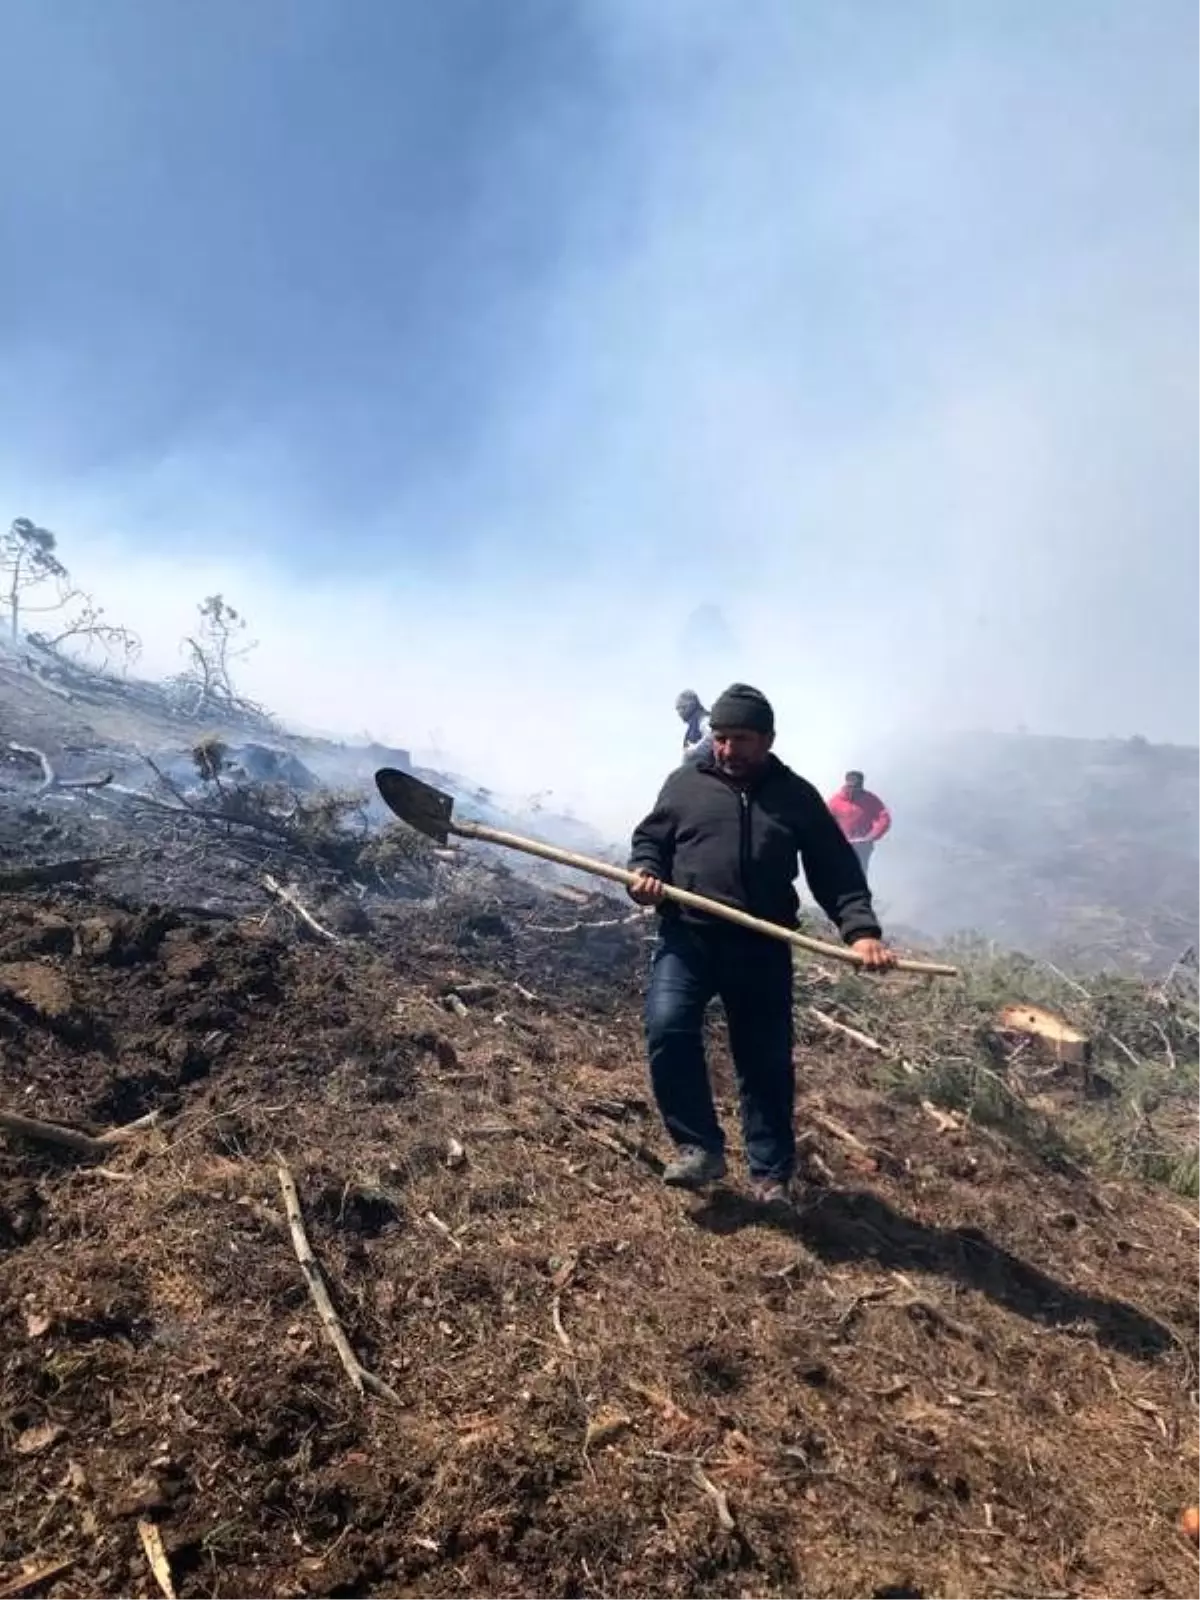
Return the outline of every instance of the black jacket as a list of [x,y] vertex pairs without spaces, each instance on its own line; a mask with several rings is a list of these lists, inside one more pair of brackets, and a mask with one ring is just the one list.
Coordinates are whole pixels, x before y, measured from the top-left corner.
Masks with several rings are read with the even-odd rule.
[[[651,812],[634,831],[629,867],[787,927],[795,927],[799,905],[794,885],[801,864],[815,899],[848,943],[863,937],[881,937],[861,863],[816,789],[772,755],[762,773],[746,791],[721,774],[710,757],[670,773]],[[715,919],[665,901],[662,913],[712,925]]]

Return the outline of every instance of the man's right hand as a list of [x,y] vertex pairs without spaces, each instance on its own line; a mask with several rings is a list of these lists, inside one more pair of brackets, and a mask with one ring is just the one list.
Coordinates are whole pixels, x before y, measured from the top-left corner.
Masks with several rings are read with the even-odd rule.
[[635,903],[645,906],[660,904],[664,898],[665,892],[664,882],[646,871],[637,871],[627,889],[629,896]]

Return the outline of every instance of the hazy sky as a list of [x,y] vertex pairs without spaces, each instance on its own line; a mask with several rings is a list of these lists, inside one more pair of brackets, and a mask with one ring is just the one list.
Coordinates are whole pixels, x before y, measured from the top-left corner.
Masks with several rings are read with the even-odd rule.
[[301,723],[442,748],[482,781],[523,792],[550,787],[607,826],[639,813],[678,748],[673,694],[687,683],[709,698],[733,676],[756,682],[778,702],[782,753],[824,785],[899,739],[956,726],[1197,737],[1197,47],[1194,3],[1087,0],[603,0],[4,0],[0,12],[8,136],[0,147],[0,510],[54,527],[69,565],[146,638],[146,665],[173,671],[195,601],[217,588],[250,616],[260,647],[244,668],[245,688]]

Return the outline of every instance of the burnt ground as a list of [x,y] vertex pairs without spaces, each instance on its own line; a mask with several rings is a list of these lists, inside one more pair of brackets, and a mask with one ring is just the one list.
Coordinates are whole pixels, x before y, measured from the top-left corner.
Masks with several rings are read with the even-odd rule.
[[[0,1109],[93,1133],[142,1125],[89,1155],[0,1134],[0,1597],[157,1595],[142,1535],[157,1528],[178,1595],[1183,1595],[1196,1593],[1196,1551],[1176,1530],[1181,1507],[1196,1502],[1196,1207],[1165,1188],[1107,1175],[1031,1118],[1110,1127],[1114,1172],[1179,1172],[1194,1155],[1194,1014],[1176,995],[1036,988],[1046,974],[1011,964],[932,991],[896,978],[872,991],[806,962],[798,983],[800,1111],[808,1181],[796,1211],[755,1206],[738,1174],[704,1200],[669,1195],[657,1181],[664,1145],[646,1098],[638,1013],[647,928],[602,898],[551,892],[490,864],[358,854],[348,867],[337,832],[195,816],[152,780],[140,750],[186,752],[199,733],[119,684],[42,685],[0,670],[4,736],[46,752],[55,781],[27,754],[0,747]],[[1084,1079],[975,1037],[1001,999],[1053,1002],[1110,1037]],[[310,1241],[353,1349],[397,1400],[356,1394],[318,1319],[285,1221],[279,1164],[294,1174]],[[94,880],[29,890],[19,872],[77,857],[103,858]],[[884,1038],[888,1057],[802,1022],[812,1003]],[[266,890],[265,873],[291,886],[339,941],[317,938]],[[1136,1095],[1087,1100],[1125,1062]],[[732,1128],[728,1065],[714,1035],[716,1070]],[[107,769],[118,781],[102,793],[70,786]],[[1005,1116],[980,1126],[989,1084]]]
[[[665,1193],[655,1173],[664,1146],[646,1102],[637,1014],[641,926],[544,936],[493,900],[377,908],[369,936],[305,945],[283,923],[115,903],[111,888],[0,897],[0,1105],[96,1134],[159,1113],[97,1160],[12,1138],[0,1143],[0,1583],[51,1596],[158,1594],[137,1524],[157,1525],[179,1595],[1193,1595],[1196,1552],[1176,1531],[1180,1508],[1197,1498],[1195,1209],[1163,1190],[1095,1178],[883,1092],[871,1054],[840,1039],[801,1046],[798,1071],[811,1181],[796,1212],[755,1205],[737,1177],[704,1200]],[[356,1395],[317,1319],[284,1219],[278,1163],[294,1173],[311,1242],[354,1350],[399,1400]]]

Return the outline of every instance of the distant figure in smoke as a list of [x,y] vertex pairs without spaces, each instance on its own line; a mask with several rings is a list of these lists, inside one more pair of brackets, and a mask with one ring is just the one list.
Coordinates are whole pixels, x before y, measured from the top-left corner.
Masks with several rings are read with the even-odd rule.
[[865,788],[863,772],[851,770],[846,773],[842,788],[828,802],[829,808],[857,855],[865,874],[875,846],[887,833],[891,826],[890,813],[880,797]]
[[683,745],[683,762],[690,763],[702,759],[711,752],[711,735],[709,721],[709,713],[694,690],[685,688],[676,699],[676,711],[685,725]]

